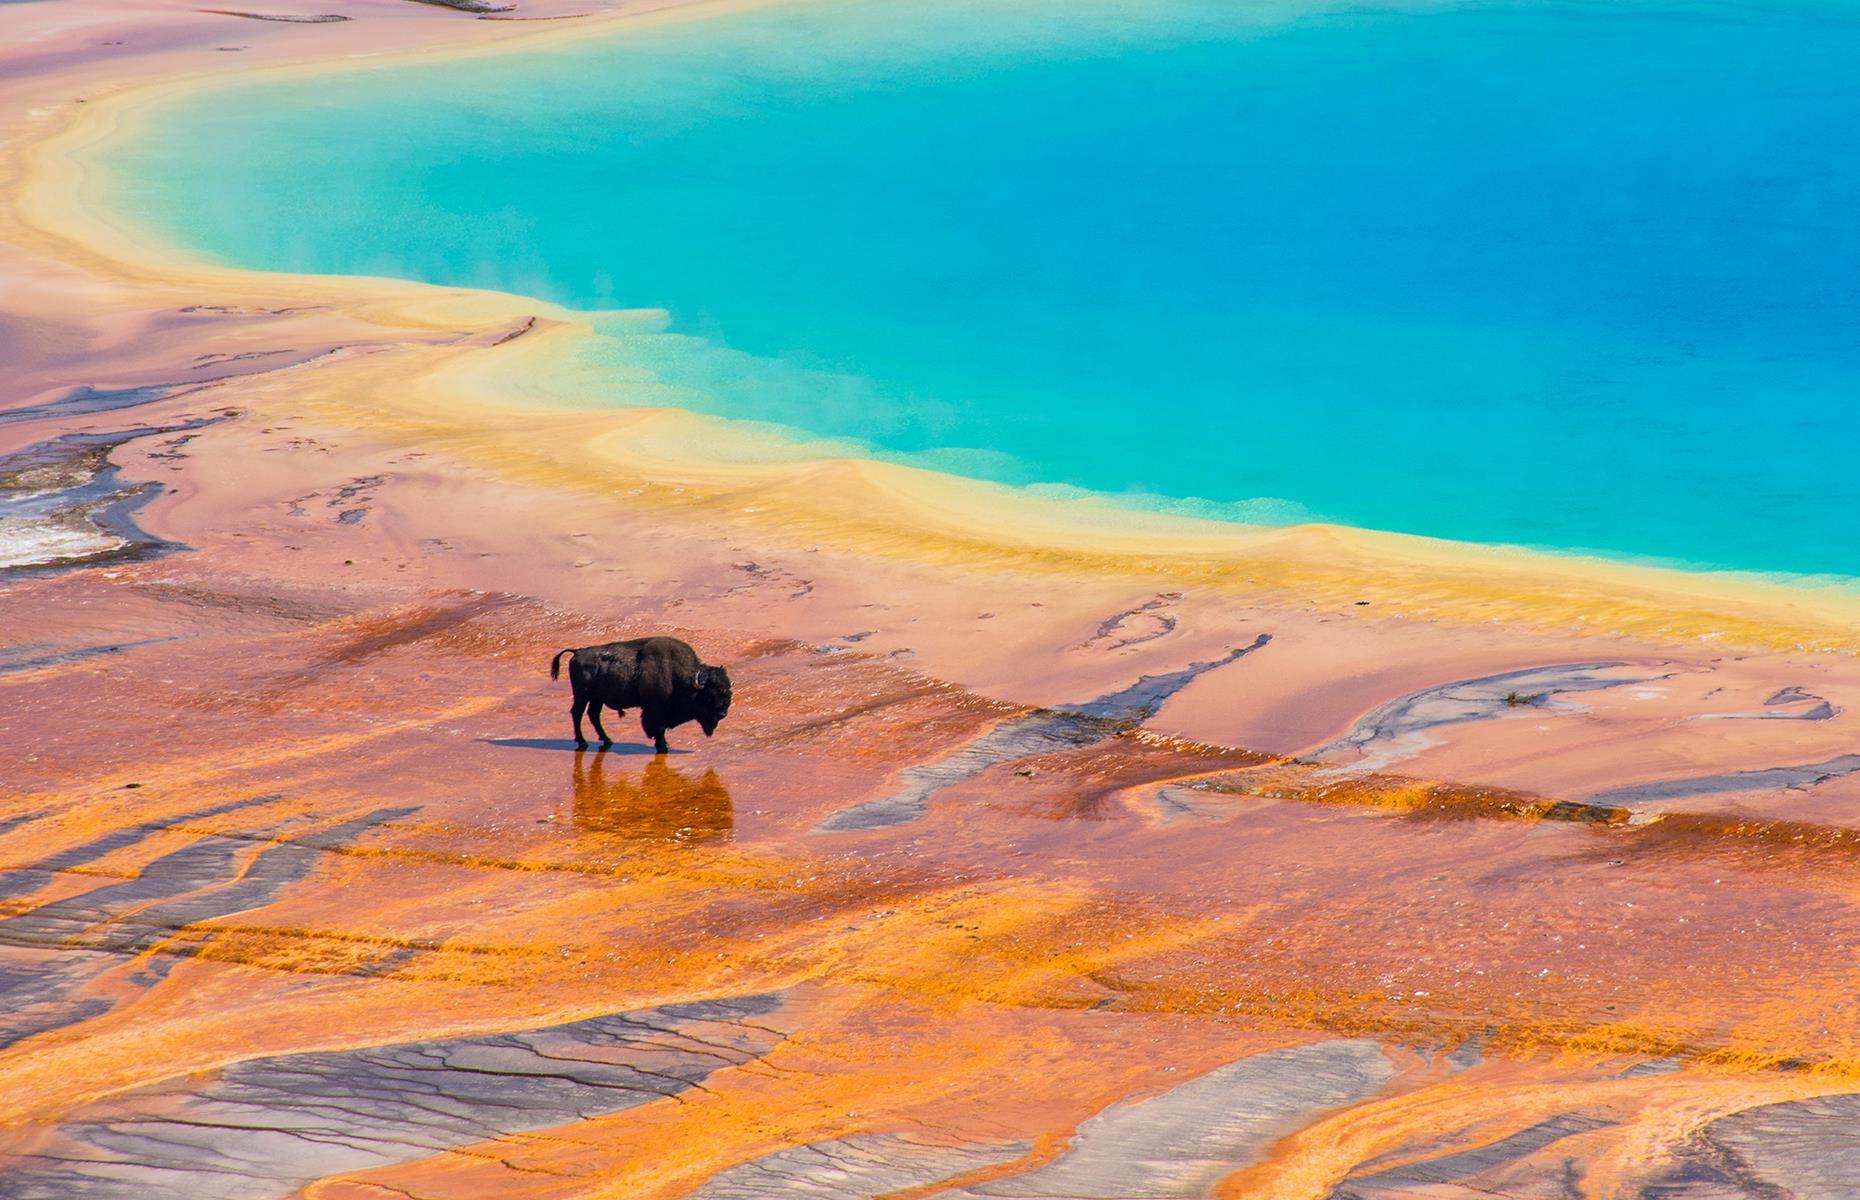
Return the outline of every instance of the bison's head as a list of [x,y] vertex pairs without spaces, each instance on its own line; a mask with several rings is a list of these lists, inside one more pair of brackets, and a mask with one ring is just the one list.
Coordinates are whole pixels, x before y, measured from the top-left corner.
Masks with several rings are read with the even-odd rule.
[[694,677],[693,712],[706,737],[713,735],[718,724],[728,712],[732,698],[732,686],[726,668],[700,665]]

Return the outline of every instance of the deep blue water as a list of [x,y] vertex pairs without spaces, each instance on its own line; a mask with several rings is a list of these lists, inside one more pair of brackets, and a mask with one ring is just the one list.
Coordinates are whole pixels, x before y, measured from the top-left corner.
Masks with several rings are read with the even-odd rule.
[[1242,519],[1328,519],[1366,527],[1750,569],[1860,576],[1860,87],[1860,23],[1826,2],[1284,6],[1161,0],[1150,3],[822,0],[643,27],[553,50],[209,93],[160,113],[151,133],[114,154],[124,204],[170,235],[241,265],[502,287],[583,308],[666,308],[671,332],[644,336],[617,322],[574,371],[599,400],[681,405],[863,442],[871,453],[1012,482],[1075,486]]

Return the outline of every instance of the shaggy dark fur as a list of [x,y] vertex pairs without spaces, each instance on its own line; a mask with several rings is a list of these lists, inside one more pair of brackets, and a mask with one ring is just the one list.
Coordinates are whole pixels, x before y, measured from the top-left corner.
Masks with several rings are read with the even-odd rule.
[[696,720],[708,738],[729,710],[732,697],[731,681],[725,668],[702,664],[694,650],[683,641],[668,637],[649,637],[557,652],[550,664],[551,679],[559,678],[561,658],[569,654],[569,676],[573,691],[572,716],[577,747],[587,747],[580,723],[585,709],[604,748],[613,745],[600,722],[603,705],[620,713],[629,708],[640,709],[642,730],[661,754],[669,751],[664,732],[686,722]]

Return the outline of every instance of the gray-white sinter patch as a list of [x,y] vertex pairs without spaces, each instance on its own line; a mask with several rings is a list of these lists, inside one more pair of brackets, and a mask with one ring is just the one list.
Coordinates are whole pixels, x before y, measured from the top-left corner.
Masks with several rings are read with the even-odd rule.
[[0,1165],[0,1199],[19,1200],[282,1200],[318,1178],[425,1158],[440,1151],[604,1115],[700,1087],[709,1074],[765,1055],[783,1036],[760,1020],[780,1006],[777,996],[755,996],[612,1014],[533,1030],[252,1059],[212,1075],[181,1078],[88,1106],[59,1126],[55,1139]]
[[1271,642],[1271,634],[1259,634],[1254,641],[1215,659],[1192,663],[1179,671],[1143,676],[1128,687],[1079,704],[1040,709],[1005,721],[974,741],[938,761],[903,771],[899,777],[901,788],[887,797],[855,805],[830,816],[813,831],[822,834],[888,828],[923,818],[935,793],[1007,762],[1093,745],[1134,729],[1155,716],[1166,702],[1200,676],[1241,659]]
[[880,1134],[824,1141],[786,1148],[722,1171],[691,1196],[693,1200],[767,1200],[771,1197],[814,1198],[818,1200],[863,1200],[947,1181],[981,1169],[1012,1161],[1029,1153],[1033,1143],[947,1144],[909,1135]]
[[1329,1041],[1250,1056],[1192,1079],[1167,1093],[1144,1100],[1116,1105],[1081,1124],[1071,1146],[1055,1160],[1032,1171],[950,1192],[951,1200],[1115,1200],[1171,1200],[1204,1197],[1226,1175],[1261,1160],[1273,1144],[1328,1112],[1376,1096],[1395,1072],[1378,1043],[1367,1038]]
[[1667,677],[1659,674],[1613,674],[1629,664],[1614,662],[1548,665],[1440,684],[1393,698],[1364,715],[1345,735],[1308,753],[1306,757],[1322,761],[1335,761],[1347,770],[1374,770],[1417,753],[1432,743],[1428,735],[1434,728],[1527,713],[1577,713],[1585,710],[1578,704],[1557,698],[1564,695],[1643,683]]

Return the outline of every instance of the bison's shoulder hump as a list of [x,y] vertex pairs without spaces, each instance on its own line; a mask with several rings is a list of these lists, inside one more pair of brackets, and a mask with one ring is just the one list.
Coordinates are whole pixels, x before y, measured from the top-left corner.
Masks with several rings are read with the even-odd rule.
[[691,647],[679,639],[663,636],[654,636],[587,647],[576,651],[575,660],[584,670],[633,672],[638,671],[675,676],[690,677],[699,665],[698,657]]
[[675,662],[697,663],[697,655],[689,645],[681,640],[665,636],[659,636],[639,640],[639,653],[642,658],[664,659]]

